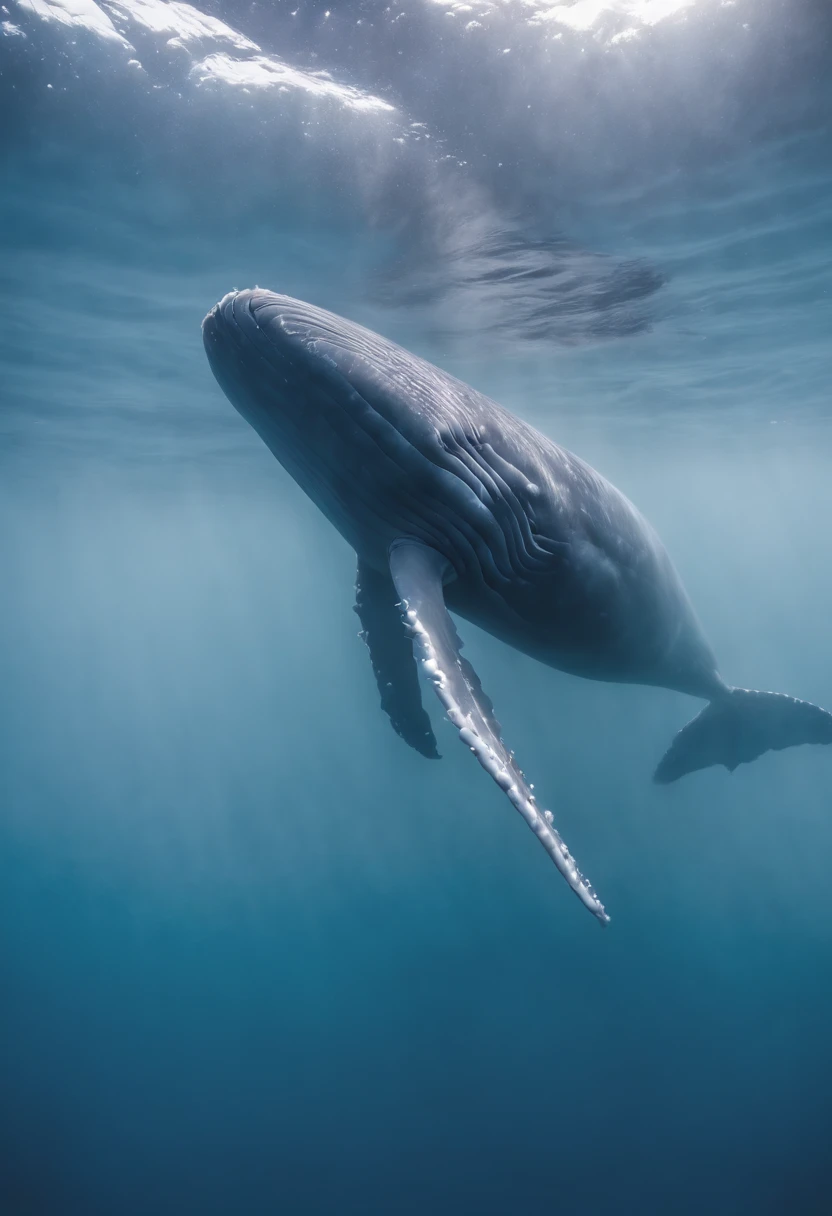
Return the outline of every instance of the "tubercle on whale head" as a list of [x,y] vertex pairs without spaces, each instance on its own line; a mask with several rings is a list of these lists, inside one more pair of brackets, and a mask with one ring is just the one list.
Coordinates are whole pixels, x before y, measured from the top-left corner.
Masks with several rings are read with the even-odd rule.
[[226,307],[231,304],[236,297],[242,293],[237,289],[233,289],[227,293],[211,307],[203,319],[201,325],[203,336],[205,336],[207,328],[209,335],[213,327],[216,324]]
[[266,290],[256,285],[250,289],[242,289],[234,288],[227,292],[209,309],[202,322],[202,329],[205,329],[206,323],[223,311],[225,307],[234,301],[237,297],[250,296],[260,292],[267,294]]

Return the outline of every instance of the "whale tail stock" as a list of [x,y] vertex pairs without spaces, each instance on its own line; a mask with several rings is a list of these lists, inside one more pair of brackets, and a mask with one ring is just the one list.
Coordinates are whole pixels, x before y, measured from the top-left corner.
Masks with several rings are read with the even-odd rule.
[[832,714],[814,704],[779,693],[730,688],[725,695],[711,702],[677,734],[655,771],[654,782],[666,784],[699,769],[720,764],[732,771],[740,764],[752,761],[768,750],[778,750],[805,743],[832,743]]

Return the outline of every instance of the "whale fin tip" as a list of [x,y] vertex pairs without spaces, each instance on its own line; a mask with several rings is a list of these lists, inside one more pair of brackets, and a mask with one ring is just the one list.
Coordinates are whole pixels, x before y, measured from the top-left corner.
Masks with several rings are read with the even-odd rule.
[[413,638],[414,652],[460,738],[506,795],[536,836],[574,893],[603,926],[610,918],[591,886],[580,872],[566,845],[554,827],[552,814],[538,807],[533,793],[511,752],[506,748],[490,701],[485,694],[473,666],[460,654],[461,643],[444,601],[443,580],[449,564],[441,554],[416,541],[396,541],[390,552],[390,570],[401,604],[403,619]]

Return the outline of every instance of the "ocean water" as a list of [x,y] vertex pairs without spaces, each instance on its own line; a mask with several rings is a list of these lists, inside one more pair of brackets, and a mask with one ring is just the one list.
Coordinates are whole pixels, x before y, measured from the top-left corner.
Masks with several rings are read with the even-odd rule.
[[354,556],[221,395],[203,355],[199,321],[222,293],[257,283],[310,300],[374,327],[485,391],[597,466],[652,519],[677,563],[730,683],[781,690],[832,707],[832,410],[832,124],[829,7],[806,0],[620,0],[250,4],[241,0],[6,0],[0,12],[0,549],[0,1215],[5,1216],[445,1216],[532,1216],[576,1210],[591,1216],[820,1216],[831,1211],[832,751],[806,746],[654,787],[654,764],[699,704],[669,691],[582,682],[544,668],[466,625],[461,632],[514,750],[613,917],[604,933],[579,906],[505,800],[430,706],[444,759],[429,765],[395,737],[382,713],[354,612]]

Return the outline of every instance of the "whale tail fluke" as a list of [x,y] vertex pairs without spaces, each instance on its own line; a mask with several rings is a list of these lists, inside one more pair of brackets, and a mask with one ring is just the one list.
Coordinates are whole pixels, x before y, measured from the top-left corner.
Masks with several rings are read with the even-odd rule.
[[697,769],[722,764],[731,772],[740,764],[752,761],[768,750],[778,750],[805,743],[832,743],[832,714],[815,705],[783,694],[734,688],[707,706],[677,734],[655,771],[654,781],[665,785]]

